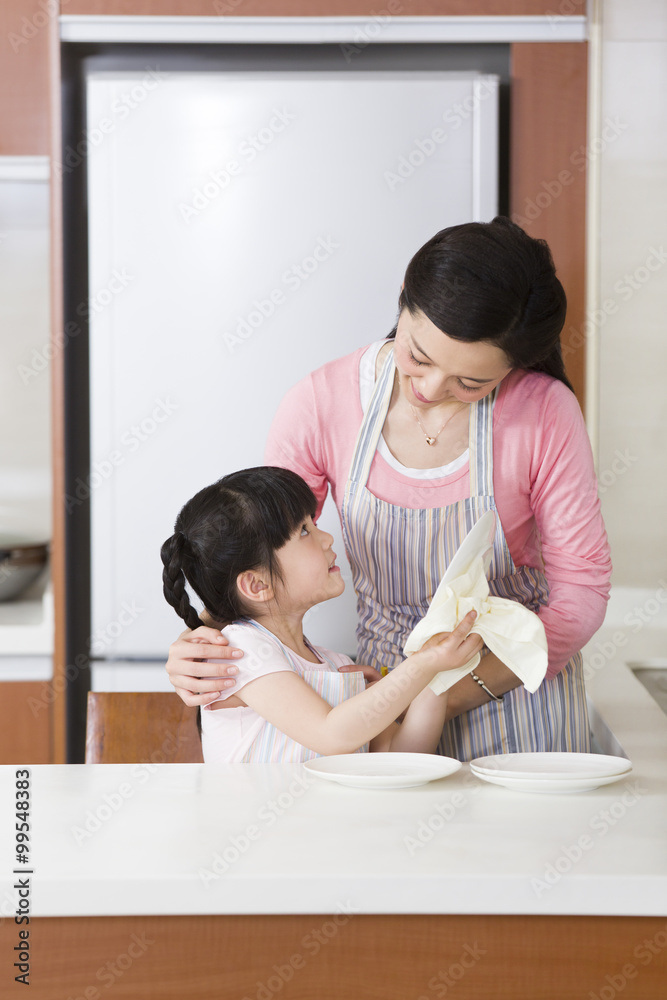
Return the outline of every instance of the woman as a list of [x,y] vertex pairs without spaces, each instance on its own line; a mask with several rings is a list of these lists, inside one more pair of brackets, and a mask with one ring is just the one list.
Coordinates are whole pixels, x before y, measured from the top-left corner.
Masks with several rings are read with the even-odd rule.
[[[563,367],[559,338],[565,317],[566,301],[546,243],[528,236],[510,220],[498,217],[490,223],[472,223],[444,229],[420,249],[410,262],[399,299],[399,320],[389,338],[324,366],[293,387],[282,402],[270,431],[265,462],[295,470],[310,484],[321,506],[330,485],[339,512],[358,601],[358,662],[376,667],[401,660],[402,645],[425,611],[447,564],[470,528],[487,509],[496,511],[498,524],[489,576],[490,593],[519,601],[536,611],[544,624],[549,648],[549,668],[543,685],[531,696],[498,657],[488,652],[475,672],[452,687],[440,752],[463,760],[499,752],[591,749],[580,651],[603,621],[611,571],[607,539],[601,518],[591,451],[582,416]],[[228,681],[198,681],[193,656],[224,658],[233,654],[209,628],[184,634],[171,648],[167,667],[173,684],[187,705],[207,704]],[[224,667],[206,667],[207,674],[226,673]]]

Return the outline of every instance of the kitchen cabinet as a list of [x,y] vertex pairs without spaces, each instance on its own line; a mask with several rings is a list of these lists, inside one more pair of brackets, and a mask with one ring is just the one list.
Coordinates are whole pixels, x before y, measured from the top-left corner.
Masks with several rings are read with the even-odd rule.
[[4,0],[0,7],[0,156],[13,156],[48,155],[50,143],[49,82],[49,45],[59,6],[58,2],[49,3],[44,0]]
[[27,599],[0,603],[0,764],[18,763],[37,764],[52,762],[52,707],[54,692],[52,687],[53,663],[53,602],[49,584],[42,581],[27,595]]
[[[49,764],[52,758],[51,709],[52,697],[50,679],[39,681],[0,681],[0,761],[3,765],[12,764]],[[14,660],[11,665],[15,676],[24,670],[25,664]],[[0,675],[9,665],[0,657]],[[51,663],[50,659],[47,666],[50,672]]]
[[[180,15],[199,16],[326,16],[355,16],[372,15],[379,5],[371,0],[219,0],[217,5],[206,0],[135,0],[129,5],[126,0],[68,0],[67,12],[63,7],[63,12],[72,15],[127,15],[130,6],[132,16],[176,16]],[[411,16],[544,16],[553,15],[553,0],[413,0],[391,3],[387,0],[380,8],[387,7],[389,14]],[[567,3],[567,14],[584,13],[575,0]]]

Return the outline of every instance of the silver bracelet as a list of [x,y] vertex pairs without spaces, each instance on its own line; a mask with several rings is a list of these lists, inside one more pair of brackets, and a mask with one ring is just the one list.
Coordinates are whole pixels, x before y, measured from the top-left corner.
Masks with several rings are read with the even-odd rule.
[[470,675],[474,681],[476,681],[479,685],[495,702],[500,703],[503,699],[503,695],[497,696],[491,692],[484,682],[480,677],[476,675],[474,671],[470,671]]

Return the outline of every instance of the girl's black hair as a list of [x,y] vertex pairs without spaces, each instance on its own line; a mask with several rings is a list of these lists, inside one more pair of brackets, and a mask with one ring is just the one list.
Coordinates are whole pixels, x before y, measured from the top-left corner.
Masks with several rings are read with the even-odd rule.
[[[256,467],[227,475],[214,484],[203,489],[184,505],[176,520],[173,533],[161,547],[164,597],[190,629],[204,624],[190,602],[186,588],[186,580],[204,604],[205,608],[219,627],[251,616],[240,597],[236,582],[239,573],[252,569],[265,569],[272,580],[283,582],[276,554],[305,519],[316,514],[316,498],[304,480],[292,471],[276,467]],[[197,729],[201,740],[201,707],[196,716]]]
[[205,609],[219,627],[237,620],[247,619],[252,614],[241,601],[236,582],[239,574],[250,569],[265,569],[272,580],[282,581],[276,553],[308,516],[315,517],[317,499],[304,480],[291,470],[275,467],[256,467],[227,475],[214,484],[203,489],[184,505],[176,520],[173,533],[161,547],[164,597],[190,629],[204,624],[190,602],[186,588],[186,580],[203,603]]
[[[544,240],[532,238],[508,218],[499,216],[487,223],[468,223],[447,228],[439,232],[414,255],[407,268],[404,287],[399,297],[399,313],[404,307],[414,316],[419,309],[439,329],[453,339],[470,342],[485,341],[502,349],[512,367],[548,374],[572,388],[564,369],[559,338],[565,321],[566,295],[556,273],[549,247]],[[389,336],[396,337],[396,326]]]

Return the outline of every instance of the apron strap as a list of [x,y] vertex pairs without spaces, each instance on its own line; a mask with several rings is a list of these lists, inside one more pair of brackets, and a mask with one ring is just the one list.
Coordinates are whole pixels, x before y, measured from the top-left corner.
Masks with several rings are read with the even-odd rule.
[[389,352],[373,391],[367,410],[358,433],[348,479],[362,486],[366,485],[388,409],[392,393],[395,369],[392,348]]
[[469,420],[469,462],[470,496],[494,496],[493,477],[493,409],[497,391],[497,386],[491,394],[471,405]]

